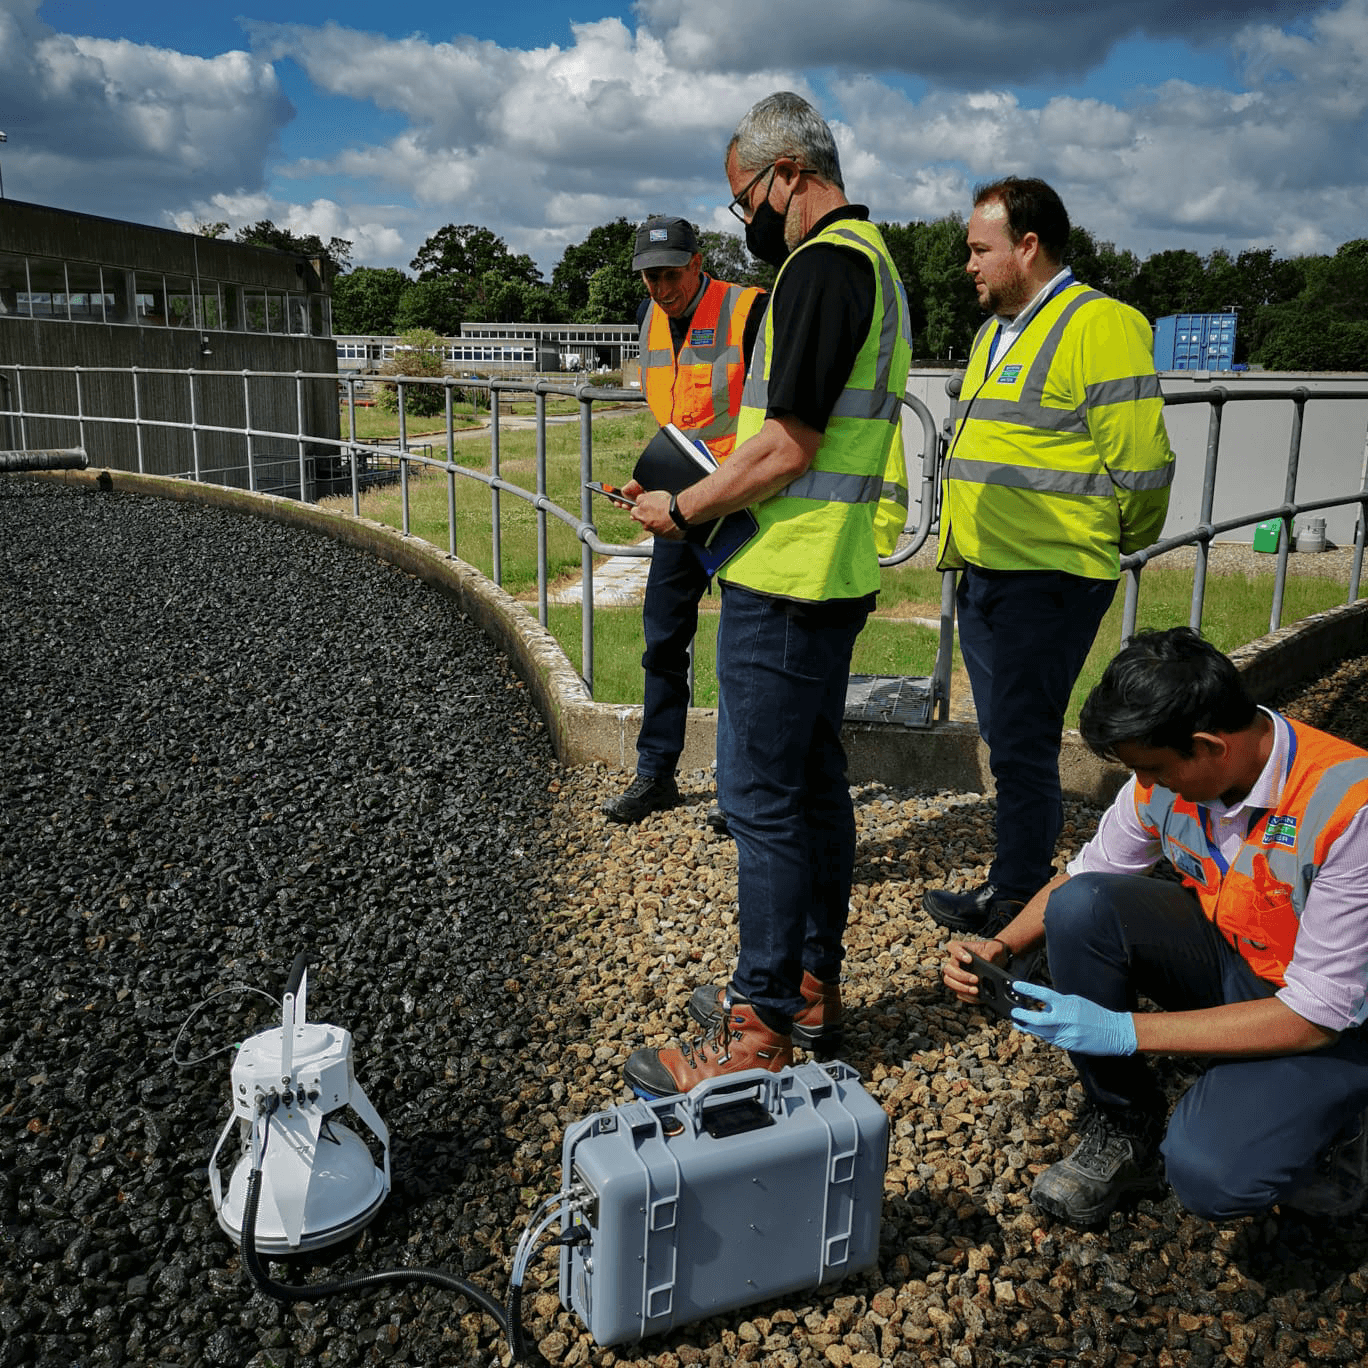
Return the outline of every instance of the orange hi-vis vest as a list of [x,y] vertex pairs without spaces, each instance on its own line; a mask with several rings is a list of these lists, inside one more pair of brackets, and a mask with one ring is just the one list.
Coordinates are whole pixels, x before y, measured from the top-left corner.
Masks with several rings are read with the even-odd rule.
[[1282,987],[1309,890],[1329,848],[1368,801],[1368,752],[1311,727],[1286,718],[1292,732],[1286,777],[1272,810],[1256,810],[1240,850],[1229,867],[1209,839],[1203,809],[1159,786],[1136,790],[1136,816],[1198,898],[1204,913],[1259,977]]
[[694,312],[677,357],[674,350],[668,315],[653,302],[641,328],[642,383],[645,397],[658,424],[673,423],[689,437],[702,440],[719,462],[732,452],[744,381],[743,335],[750,309],[762,291],[710,279]]

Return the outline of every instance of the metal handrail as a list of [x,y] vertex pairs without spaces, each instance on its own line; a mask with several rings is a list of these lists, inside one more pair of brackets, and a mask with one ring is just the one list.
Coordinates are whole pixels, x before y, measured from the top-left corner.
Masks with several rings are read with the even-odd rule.
[[[440,471],[448,481],[448,557],[457,557],[456,478],[484,483],[490,494],[492,579],[502,585],[501,496],[506,493],[529,504],[537,514],[537,616],[544,628],[548,619],[547,519],[554,518],[571,528],[581,543],[581,574],[588,591],[581,594],[582,677],[593,695],[593,556],[647,557],[650,543],[618,544],[600,539],[585,483],[592,479],[594,403],[643,404],[641,391],[545,379],[384,376],[398,390],[399,445],[360,442],[356,436],[356,386],[373,383],[375,378],[329,372],[215,371],[192,368],[0,366],[0,418],[18,419],[21,445],[26,445],[29,422],[53,420],[76,423],[83,449],[90,450],[88,431],[91,424],[130,426],[137,432],[137,469],[145,473],[144,430],[155,428],[190,433],[193,467],[179,477],[201,480],[200,438],[206,434],[227,434],[244,440],[245,465],[219,467],[220,476],[246,471],[248,489],[258,489],[259,442],[285,443],[295,449],[301,498],[308,492],[308,447],[331,447],[349,460],[353,513],[360,514],[360,456],[397,462],[400,477],[403,536],[410,533],[409,478],[411,467]],[[1200,515],[1197,525],[1121,559],[1125,587],[1121,644],[1135,633],[1142,571],[1148,564],[1179,547],[1196,546],[1190,623],[1201,626],[1210,543],[1221,534],[1277,518],[1281,523],[1269,631],[1280,627],[1293,517],[1317,510],[1357,505],[1359,511],[1347,603],[1358,601],[1368,518],[1368,460],[1358,491],[1299,502],[1296,497],[1305,407],[1310,401],[1364,400],[1362,390],[1289,388],[1234,392],[1219,385],[1165,397],[1166,405],[1208,404],[1210,413]],[[1224,409],[1229,402],[1289,401],[1294,407],[1282,504],[1218,521],[1212,515]],[[903,402],[922,427],[917,523],[907,528],[896,552],[880,561],[888,569],[904,563],[919,551],[936,528],[946,440],[926,405],[909,393]],[[577,514],[558,505],[547,493],[547,395],[575,398],[580,428],[580,506]],[[499,396],[506,393],[531,394],[536,402],[536,488],[527,489],[500,475],[501,435]],[[475,470],[456,461],[453,399],[456,389],[486,391],[490,402],[489,471]],[[407,392],[424,386],[444,389],[444,454],[409,449]],[[304,385],[315,380],[345,387],[348,435],[335,438],[306,431]],[[253,380],[293,380],[296,389],[294,430],[257,427],[251,422]],[[947,716],[954,634],[954,571],[942,578],[941,629],[931,692],[942,721]],[[22,377],[29,372],[58,372],[75,376],[76,413],[55,413],[25,406]],[[199,417],[201,387],[213,376],[243,383],[243,425],[207,423]],[[190,421],[145,415],[142,379],[154,376],[182,376],[188,386]],[[120,373],[132,379],[132,416],[92,413],[84,399],[83,376]]]

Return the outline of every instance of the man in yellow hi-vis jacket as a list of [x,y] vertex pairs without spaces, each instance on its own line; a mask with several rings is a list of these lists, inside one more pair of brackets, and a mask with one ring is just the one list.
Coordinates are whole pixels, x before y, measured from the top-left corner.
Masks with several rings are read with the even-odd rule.
[[979,188],[967,231],[968,265],[981,305],[992,314],[977,336],[952,414],[953,430],[943,482],[939,542],[939,567],[961,570],[957,597],[960,643],[997,791],[996,853],[986,882],[968,892],[930,891],[922,904],[934,921],[955,931],[987,934],[1006,923],[1053,873],[1053,854],[1063,817],[1058,762],[1064,714],[1075,682],[1116,589],[1120,556],[1155,542],[1162,531],[1174,469],[1148,323],[1137,311],[1077,282],[1062,261],[1069,234],[1069,216],[1058,196],[1044,181],[1010,177]]

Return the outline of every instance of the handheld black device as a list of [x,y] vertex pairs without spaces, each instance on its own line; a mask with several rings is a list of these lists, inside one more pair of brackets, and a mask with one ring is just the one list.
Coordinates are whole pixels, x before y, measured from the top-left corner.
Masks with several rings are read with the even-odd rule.
[[978,977],[978,1001],[985,1009],[1002,1018],[1009,1019],[1013,1008],[1019,1006],[1038,1011],[1044,1004],[1041,1000],[1016,991],[1011,985],[1020,978],[1010,970],[992,963],[969,951],[970,959],[969,969]]

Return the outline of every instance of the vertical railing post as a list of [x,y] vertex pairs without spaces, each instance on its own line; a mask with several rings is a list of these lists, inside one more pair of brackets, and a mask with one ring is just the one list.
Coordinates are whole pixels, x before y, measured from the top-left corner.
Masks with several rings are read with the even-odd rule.
[[[1285,476],[1284,503],[1290,507],[1295,505],[1305,404],[1309,393],[1303,386],[1293,391],[1294,410],[1291,428],[1288,459]],[[1269,632],[1277,631],[1281,625],[1281,616],[1293,528],[1292,514],[1288,512],[1282,515],[1282,523],[1277,552],[1277,563],[1270,613]]]
[[[582,676],[592,699],[594,687],[594,605],[593,554],[587,542],[581,541],[581,634]],[[587,523],[593,522],[592,496],[586,484],[592,479],[592,418],[593,406],[585,391],[588,386],[578,386],[580,429],[580,520]]]
[[444,383],[444,403],[446,438],[448,527],[448,555],[454,560],[457,555],[456,502],[456,479],[454,456],[453,377],[447,376]]
[[307,485],[304,405],[303,372],[298,369],[295,373],[297,428],[297,454],[300,489],[300,503],[308,501]]
[[187,371],[192,442],[193,479],[198,482],[202,480],[200,451],[200,436],[198,424],[196,374],[195,369],[191,366]]
[[85,415],[83,409],[82,366],[73,367],[75,385],[78,427],[78,439],[81,450],[87,450]]
[[350,459],[352,506],[354,516],[359,516],[359,474],[358,469],[360,456],[357,450],[356,399],[355,395],[356,379],[351,375],[347,380],[349,421]]
[[[1211,524],[1219,449],[1223,405],[1228,393],[1222,386],[1215,386],[1211,394],[1208,438],[1199,524],[1207,528]],[[1205,588],[1209,558],[1209,538],[1202,538],[1197,544],[1189,625],[1196,631],[1201,628]]]
[[250,371],[244,368],[243,373],[244,416],[248,480],[248,487],[251,492],[257,492],[257,485],[254,462],[250,392]]
[[141,399],[139,381],[139,368],[135,366],[131,368],[133,387],[133,402],[138,474],[145,474],[143,431],[141,412]]
[[[501,490],[491,485],[491,563],[492,577],[496,585],[502,586],[501,543]],[[497,381],[490,380],[488,390],[490,421],[490,449],[491,477],[498,478],[500,474],[500,435]]]
[[[547,514],[544,507],[538,506],[536,518],[538,621],[544,629],[548,622]],[[545,497],[547,492],[547,457],[546,398],[541,381],[537,381],[535,395],[536,419],[536,492],[540,499]]]
[[1120,647],[1124,648],[1134,636],[1137,624],[1141,566],[1134,566],[1125,571],[1125,585]]

